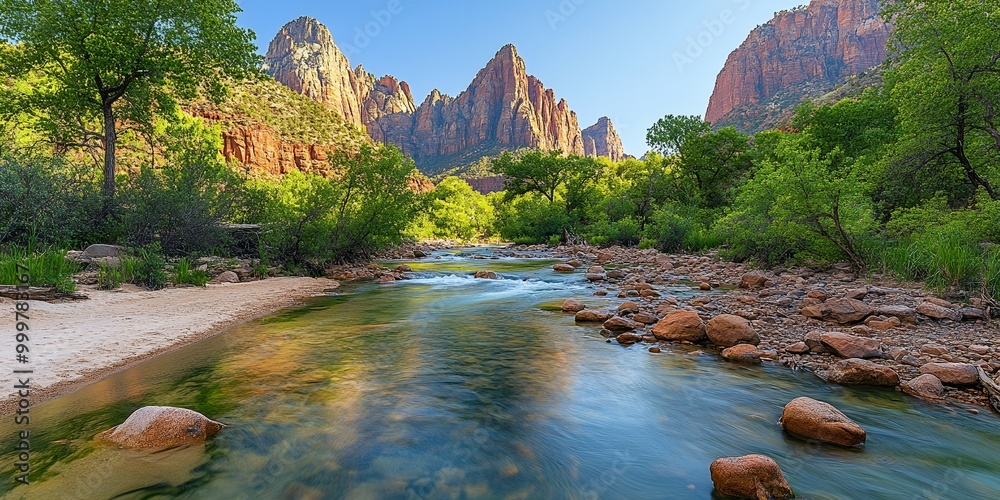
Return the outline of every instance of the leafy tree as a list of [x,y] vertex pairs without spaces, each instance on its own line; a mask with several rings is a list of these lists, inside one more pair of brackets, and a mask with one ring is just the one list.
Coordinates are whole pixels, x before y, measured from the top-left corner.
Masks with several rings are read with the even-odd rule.
[[680,150],[689,137],[701,135],[711,131],[711,124],[705,121],[699,116],[681,116],[669,115],[657,121],[647,132],[647,144],[655,151],[663,155],[670,155]]
[[205,85],[217,94],[220,88],[215,84],[222,75],[245,76],[259,67],[253,32],[236,27],[236,14],[241,11],[235,0],[158,0],[153,3],[135,0],[95,1],[52,0],[0,0],[0,38],[16,43],[20,48],[1,64],[6,74],[38,73],[55,84],[8,96],[4,107],[7,115],[27,109],[38,110],[38,118],[47,121],[53,130],[73,124],[77,125],[73,133],[89,141],[102,140],[104,147],[104,195],[108,201],[115,195],[116,151],[119,122],[152,125],[154,114],[175,108],[175,99],[190,99]]
[[752,157],[746,153],[749,149],[749,137],[739,132],[734,127],[727,127],[718,131],[689,136],[679,149],[680,161],[679,175],[692,181],[700,202],[711,209],[727,204],[727,192],[740,183],[743,177],[752,168]]
[[453,176],[445,178],[434,190],[426,195],[429,199],[428,207],[419,222],[426,222],[426,228],[416,236],[469,241],[488,236],[492,232],[496,216],[494,207],[485,196],[477,192],[464,180]]
[[1000,192],[995,185],[1000,174],[996,168],[1000,145],[1000,134],[996,121],[997,110],[1000,105],[1000,48],[996,35],[1000,28],[996,0],[971,0],[959,2],[928,2],[920,0],[900,0],[888,4],[882,13],[895,24],[894,40],[900,52],[898,65],[886,76],[899,111],[900,126],[904,136],[902,156],[896,169],[896,177],[926,175],[926,171],[957,171],[972,189],[966,197],[972,198],[975,189],[982,189],[994,200],[1000,199]]

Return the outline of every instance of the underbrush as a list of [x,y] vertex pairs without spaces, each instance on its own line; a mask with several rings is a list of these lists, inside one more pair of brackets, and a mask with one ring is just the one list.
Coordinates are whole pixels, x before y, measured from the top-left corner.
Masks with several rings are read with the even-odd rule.
[[82,270],[82,266],[65,258],[66,252],[52,248],[37,252],[24,247],[11,247],[0,251],[0,285],[22,285],[22,277],[29,277],[28,285],[38,287],[53,287],[62,292],[70,292],[76,289],[72,280],[72,276]]

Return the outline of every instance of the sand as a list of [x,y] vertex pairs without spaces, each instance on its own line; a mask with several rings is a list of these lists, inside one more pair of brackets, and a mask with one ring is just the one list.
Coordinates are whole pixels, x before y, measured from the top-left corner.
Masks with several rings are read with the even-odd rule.
[[326,279],[298,278],[273,278],[262,281],[149,291],[132,288],[114,291],[82,289],[90,300],[61,303],[30,302],[30,337],[29,348],[30,364],[22,365],[16,361],[14,330],[14,302],[9,299],[0,299],[0,307],[9,324],[2,328],[8,332],[0,343],[0,379],[5,397],[0,402],[0,414],[11,414],[16,405],[14,369],[32,368],[30,401],[33,405],[74,391],[143,360],[208,337],[242,322],[267,315],[337,286],[337,282]]

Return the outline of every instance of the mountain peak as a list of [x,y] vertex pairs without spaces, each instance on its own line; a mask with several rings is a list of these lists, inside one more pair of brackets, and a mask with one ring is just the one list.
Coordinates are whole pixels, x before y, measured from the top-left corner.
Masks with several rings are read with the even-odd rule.
[[601,156],[609,158],[614,161],[623,161],[626,157],[621,139],[609,117],[605,116],[600,118],[596,124],[583,130],[582,135],[584,142],[585,155],[589,156]]

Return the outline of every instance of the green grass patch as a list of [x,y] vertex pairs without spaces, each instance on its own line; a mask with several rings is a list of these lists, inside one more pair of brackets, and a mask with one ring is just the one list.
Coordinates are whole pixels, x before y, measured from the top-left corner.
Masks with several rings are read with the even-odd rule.
[[0,251],[0,285],[18,285],[22,284],[20,280],[25,273],[30,279],[28,285],[38,287],[54,287],[61,292],[70,292],[75,290],[75,285],[72,280],[72,276],[82,270],[83,266],[65,258],[66,251],[51,248],[41,252],[34,251],[24,248],[13,247]]
[[208,273],[202,270],[192,268],[192,263],[190,259],[186,258],[181,258],[175,265],[172,280],[175,285],[179,285],[188,284],[196,286],[203,287],[207,284],[210,279]]

